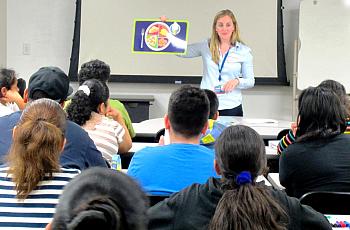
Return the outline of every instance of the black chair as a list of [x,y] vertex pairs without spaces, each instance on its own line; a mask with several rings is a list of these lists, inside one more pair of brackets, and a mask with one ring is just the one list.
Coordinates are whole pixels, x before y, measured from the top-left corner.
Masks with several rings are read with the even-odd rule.
[[314,192],[310,192],[305,194],[300,198],[300,202],[303,204],[308,205],[315,209],[317,211],[324,214],[328,214],[349,215],[350,213],[350,192],[328,192],[316,191]]
[[157,143],[158,143],[161,136],[165,134],[165,128],[163,128],[159,130],[156,134],[154,142]]
[[133,152],[127,152],[129,153],[125,153],[120,155],[121,161],[122,169],[128,169],[130,162],[134,154]]
[[159,202],[160,202],[169,197],[169,195],[152,195],[148,194],[147,196],[148,196],[150,202],[150,206],[153,206]]

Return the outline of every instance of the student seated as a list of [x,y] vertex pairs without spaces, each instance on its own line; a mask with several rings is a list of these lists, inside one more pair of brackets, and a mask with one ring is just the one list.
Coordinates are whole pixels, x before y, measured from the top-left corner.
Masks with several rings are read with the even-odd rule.
[[155,195],[168,195],[178,191],[194,182],[203,183],[211,176],[216,176],[213,166],[214,155],[213,151],[203,146],[199,145],[200,135],[206,133],[209,110],[209,102],[203,90],[194,87],[184,86],[172,93],[169,101],[168,112],[164,117],[165,127],[169,134],[170,144],[161,146],[151,147],[147,147],[135,153],[132,159],[128,170],[128,174],[136,179],[147,193]]
[[24,92],[26,88],[26,84],[27,85],[25,80],[21,78],[20,78],[18,79],[17,80],[17,85],[19,92],[20,95],[23,99],[24,95]]
[[[79,126],[73,122],[67,121],[67,127],[65,132],[66,140],[66,145],[60,157],[61,166],[68,168],[76,168],[81,170],[95,166],[108,167],[100,152],[97,150],[95,145],[86,132]],[[67,97],[70,93],[69,78],[62,70],[56,67],[42,67],[30,77],[28,87],[25,91],[24,96],[24,101],[34,101],[41,98],[48,98],[59,102],[62,108]],[[0,162],[2,163],[5,155],[6,156],[12,141],[12,130],[21,117],[21,111],[2,117],[0,117]]]
[[226,128],[220,136],[215,146],[215,169],[223,178],[211,178],[204,184],[193,184],[168,198],[149,209],[148,214],[150,219],[149,228],[162,230],[169,229],[204,229],[215,230],[238,229],[331,229],[330,225],[324,216],[308,206],[301,205],[298,199],[289,197],[282,191],[273,189],[255,181],[257,176],[261,174],[266,167],[266,158],[264,142],[257,132],[246,126],[238,125]]
[[[95,79],[96,79],[104,83],[107,83],[110,77],[110,66],[104,62],[100,60],[96,59],[97,60],[92,60],[82,64],[80,70],[78,74],[78,81],[79,85],[82,85],[86,80]],[[132,138],[136,136],[136,134],[133,128],[132,123],[132,122],[126,109],[124,105],[119,101],[115,99],[109,99],[109,106],[115,110],[116,110],[120,112],[124,120],[124,122],[128,130],[130,135]],[[70,102],[71,101],[66,101],[66,105],[67,107]]]
[[0,117],[5,116],[14,112],[24,109],[25,104],[23,99],[19,93],[19,90],[17,86],[17,80],[16,76],[15,71],[8,69],[0,69]]
[[96,167],[91,169],[86,170],[75,178],[68,184],[59,200],[52,223],[47,226],[47,230],[55,229],[66,230],[90,229],[117,230],[146,230],[148,221],[146,214],[148,203],[147,198],[138,185],[133,180],[123,173],[109,169],[99,168]]
[[296,142],[283,151],[280,157],[279,168],[279,174],[280,182],[286,189],[287,194],[298,198],[307,192],[316,191],[339,191],[350,192],[350,135],[344,134],[346,127],[346,120],[347,116],[345,107],[338,96],[331,90],[320,87],[310,87],[301,92],[298,101],[298,119],[296,133]]
[[112,156],[119,152],[126,153],[132,147],[132,141],[121,115],[117,110],[113,110],[108,108],[109,90],[106,84],[95,79],[91,79],[84,82],[78,89],[67,108],[68,119],[83,127],[94,142],[97,148],[108,162],[111,164]]
[[218,98],[216,95],[213,91],[207,89],[203,89],[206,94],[209,100],[210,108],[208,124],[208,128],[206,132],[206,133],[201,135],[200,144],[205,146],[211,149],[214,149],[214,145],[216,140],[220,135],[222,132],[226,127],[224,124],[218,122],[217,120],[219,116],[219,110],[218,112],[219,102]]
[[13,131],[13,142],[7,158],[7,165],[0,167],[0,228],[7,229],[20,229],[24,228],[37,229],[43,229],[53,216],[56,204],[65,184],[72,178],[79,173],[79,170],[61,168],[59,162],[59,157],[63,149],[66,142],[65,136],[66,120],[66,114],[58,103],[49,99],[39,99],[28,104],[23,112],[19,121]]
[[[332,80],[324,80],[319,84],[319,88],[320,87],[331,90],[338,96],[341,102],[345,106],[347,115],[347,119],[346,123],[347,127],[344,133],[346,134],[350,134],[350,102],[346,93],[345,87],[340,83],[336,81]],[[294,143],[296,139],[295,134],[297,126],[294,122],[292,125],[292,129],[281,139],[277,147],[277,153],[280,155],[289,145]]]

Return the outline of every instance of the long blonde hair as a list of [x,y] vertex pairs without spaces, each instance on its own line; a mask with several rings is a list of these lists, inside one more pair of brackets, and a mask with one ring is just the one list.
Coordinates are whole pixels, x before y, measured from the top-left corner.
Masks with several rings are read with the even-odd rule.
[[39,99],[28,104],[22,114],[20,120],[14,130],[13,140],[8,157],[9,169],[7,174],[12,174],[12,179],[15,184],[15,188],[18,199],[25,199],[29,194],[48,173],[51,178],[53,172],[60,171],[59,162],[59,158],[63,145],[65,139],[64,135],[66,123],[66,114],[58,103],[49,99]]
[[226,9],[217,13],[214,19],[212,26],[212,33],[209,45],[210,51],[212,56],[212,60],[217,64],[219,63],[220,56],[219,49],[220,43],[220,39],[216,31],[216,26],[218,19],[219,19],[225,16],[229,16],[231,19],[233,23],[235,29],[232,35],[231,36],[231,44],[234,44],[236,41],[241,42],[238,24],[236,19],[232,11],[228,9]]

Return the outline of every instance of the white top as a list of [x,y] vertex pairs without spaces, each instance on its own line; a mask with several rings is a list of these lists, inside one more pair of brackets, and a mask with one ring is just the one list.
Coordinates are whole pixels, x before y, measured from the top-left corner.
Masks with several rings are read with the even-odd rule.
[[16,105],[18,104],[12,103],[6,103],[5,105],[1,103],[0,104],[0,117],[8,115],[12,113],[20,110],[18,106]]
[[[290,129],[291,121],[280,120],[262,119],[253,119],[241,117],[227,116],[220,116],[218,120],[219,121],[227,126],[240,124],[249,126],[259,133],[263,139],[275,139],[280,131],[284,129]],[[147,120],[139,123],[133,123],[133,125],[136,135],[142,137],[154,137],[157,132],[164,127],[164,118],[157,118],[153,119]],[[261,120],[261,123],[255,122],[257,123],[252,123],[251,120]]]
[[102,154],[105,159],[111,162],[113,155],[118,153],[119,144],[122,143],[125,132],[124,128],[118,122],[103,115],[93,112],[90,119],[82,126],[87,133],[88,133],[90,137],[94,142],[97,148]]

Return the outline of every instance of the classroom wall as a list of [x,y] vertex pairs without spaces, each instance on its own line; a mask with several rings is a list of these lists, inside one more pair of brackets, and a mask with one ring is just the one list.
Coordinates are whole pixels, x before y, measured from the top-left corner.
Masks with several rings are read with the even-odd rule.
[[7,57],[6,52],[6,48],[7,46],[6,41],[6,36],[7,26],[6,28],[7,20],[7,13],[6,15],[7,9],[7,1],[5,1],[1,0],[0,3],[0,67],[5,67],[6,65],[6,57]]
[[[7,66],[18,70],[19,76],[28,79],[31,73],[37,70],[40,65],[54,64],[60,66],[64,71],[68,72],[72,35],[72,29],[75,6],[74,1],[50,0],[33,0],[29,1],[21,0],[7,0],[7,41]],[[243,104],[246,117],[253,117],[270,118],[288,120],[292,120],[292,87],[280,86],[257,86],[252,89],[246,90],[243,93],[244,99]],[[170,84],[146,84],[110,83],[111,93],[120,94],[143,94],[154,95],[155,101],[150,108],[150,118],[162,117],[166,111],[167,107],[167,103],[171,92],[179,86]],[[285,4],[284,19],[285,45],[287,73],[289,80],[292,76],[293,56],[293,43],[298,35],[298,4],[299,0],[284,0]],[[23,44],[29,44],[29,54],[23,54]],[[53,28],[62,28],[58,30]]]

